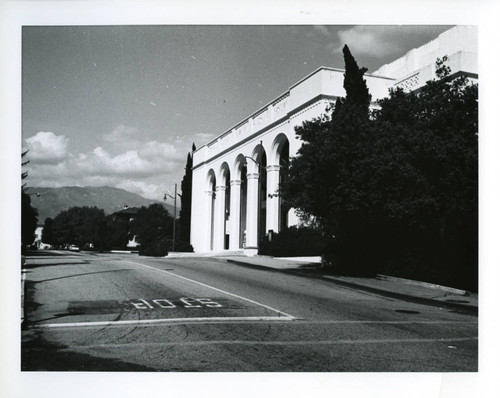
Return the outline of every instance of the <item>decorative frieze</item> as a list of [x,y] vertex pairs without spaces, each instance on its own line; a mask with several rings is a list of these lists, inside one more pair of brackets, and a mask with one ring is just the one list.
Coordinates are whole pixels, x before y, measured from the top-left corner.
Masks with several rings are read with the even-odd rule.
[[411,91],[416,87],[418,87],[419,83],[419,74],[417,73],[399,82],[395,85],[398,88],[402,88],[403,90],[408,92]]

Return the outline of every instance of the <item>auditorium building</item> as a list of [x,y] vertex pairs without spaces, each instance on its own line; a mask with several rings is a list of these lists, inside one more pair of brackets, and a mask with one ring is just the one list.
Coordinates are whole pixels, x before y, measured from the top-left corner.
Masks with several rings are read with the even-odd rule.
[[[197,253],[233,252],[239,251],[251,256],[257,254],[259,241],[267,234],[280,231],[299,222],[297,215],[283,204],[278,193],[279,184],[285,176],[283,171],[290,158],[296,154],[302,143],[295,135],[295,127],[325,113],[327,107],[339,97],[346,96],[343,86],[344,70],[331,67],[321,67],[293,85],[284,93],[194,152],[193,162],[191,228],[191,243]],[[444,32],[427,44],[411,50],[402,57],[364,76],[375,107],[378,100],[388,96],[389,89],[399,87],[405,90],[417,90],[435,77],[435,62],[437,58],[448,57],[447,65],[451,68],[452,75],[464,75],[477,80],[477,26],[456,26]]]

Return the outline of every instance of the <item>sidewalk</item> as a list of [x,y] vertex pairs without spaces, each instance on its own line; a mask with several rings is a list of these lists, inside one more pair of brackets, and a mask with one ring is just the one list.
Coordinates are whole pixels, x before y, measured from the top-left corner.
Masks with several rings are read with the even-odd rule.
[[276,272],[286,272],[319,279],[343,286],[403,300],[436,306],[449,308],[474,314],[478,314],[478,293],[470,293],[463,290],[446,287],[428,283],[381,275],[374,278],[338,276],[329,275],[326,270],[322,269],[318,262],[313,262],[298,258],[290,259],[279,259],[268,256],[247,257],[243,256],[223,256],[218,259],[243,266],[265,269]]

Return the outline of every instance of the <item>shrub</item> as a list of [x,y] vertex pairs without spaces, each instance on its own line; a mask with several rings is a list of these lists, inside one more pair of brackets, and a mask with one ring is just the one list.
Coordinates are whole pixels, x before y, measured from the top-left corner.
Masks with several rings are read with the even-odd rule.
[[[175,245],[175,252],[193,252],[194,250],[191,244],[183,240],[177,240],[176,238]],[[167,239],[167,247],[170,251],[172,248],[172,239]]]
[[160,257],[168,256],[168,242],[165,238],[153,241],[144,243],[139,246],[139,255]]
[[273,234],[271,238],[266,237],[261,242],[259,250],[259,254],[264,255],[269,255],[277,257],[310,256],[318,256],[322,254],[325,248],[326,240],[319,231],[308,227],[294,227],[288,228],[277,234]]

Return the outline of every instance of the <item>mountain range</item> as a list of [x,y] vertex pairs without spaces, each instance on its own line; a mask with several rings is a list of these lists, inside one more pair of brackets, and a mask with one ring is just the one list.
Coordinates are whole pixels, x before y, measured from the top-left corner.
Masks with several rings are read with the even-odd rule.
[[[26,191],[31,195],[31,205],[39,211],[38,224],[42,225],[47,217],[53,218],[60,212],[76,206],[81,207],[85,206],[102,208],[106,214],[111,214],[127,207],[137,207],[148,206],[155,203],[162,204],[169,212],[172,216],[174,213],[174,206],[163,202],[144,198],[138,194],[132,193],[122,189],[110,187],[72,187],[49,188],[45,187],[27,188]],[[177,198],[177,217],[179,216],[180,204],[179,198]]]

